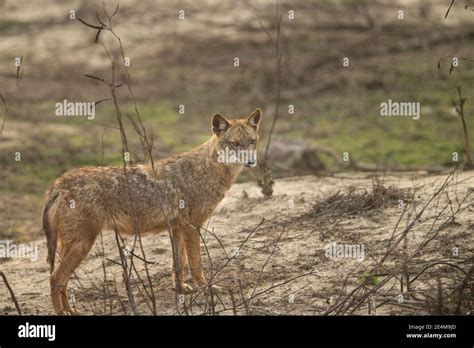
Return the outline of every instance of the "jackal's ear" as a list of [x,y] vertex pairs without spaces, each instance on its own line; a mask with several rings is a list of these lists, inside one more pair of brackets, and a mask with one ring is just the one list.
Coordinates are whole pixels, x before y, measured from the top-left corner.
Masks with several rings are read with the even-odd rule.
[[256,130],[258,130],[258,126],[261,119],[261,110],[260,108],[256,108],[248,117],[247,120],[248,124]]
[[221,115],[217,113],[213,116],[212,123],[212,129],[214,134],[219,135],[223,133],[230,127],[230,123]]

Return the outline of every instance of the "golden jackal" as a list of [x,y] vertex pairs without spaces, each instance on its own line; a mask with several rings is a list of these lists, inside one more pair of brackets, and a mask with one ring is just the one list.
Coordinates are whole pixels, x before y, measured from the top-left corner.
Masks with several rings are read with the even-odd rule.
[[[247,118],[228,120],[216,113],[212,119],[212,137],[205,143],[187,152],[158,161],[153,165],[136,165],[124,167],[92,167],[71,170],[56,180],[46,194],[43,212],[43,229],[46,236],[48,249],[48,261],[51,267],[50,287],[53,307],[56,314],[75,314],[67,299],[67,285],[72,273],[87,255],[101,231],[112,230],[118,233],[131,235],[149,232],[160,232],[169,229],[177,252],[178,263],[177,272],[173,272],[179,293],[193,290],[183,279],[184,266],[188,263],[194,283],[199,287],[206,284],[201,262],[199,228],[210,216],[244,166],[256,166],[257,129],[261,118],[261,109],[256,109]],[[61,263],[58,268],[54,270],[57,245]],[[242,153],[246,155],[244,159],[238,156]]]

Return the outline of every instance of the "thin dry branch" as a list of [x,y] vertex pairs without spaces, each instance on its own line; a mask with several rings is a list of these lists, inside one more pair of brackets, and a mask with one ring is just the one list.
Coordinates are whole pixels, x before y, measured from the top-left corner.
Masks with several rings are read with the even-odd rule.
[[17,311],[19,315],[22,315],[21,309],[18,303],[17,299],[11,286],[10,285],[4,272],[0,271],[0,275],[2,278],[10,294],[11,298],[15,305]]

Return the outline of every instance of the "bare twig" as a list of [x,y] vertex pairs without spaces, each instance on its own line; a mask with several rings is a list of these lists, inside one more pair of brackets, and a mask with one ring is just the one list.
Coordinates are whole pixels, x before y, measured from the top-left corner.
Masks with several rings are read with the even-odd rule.
[[452,103],[456,111],[460,118],[462,126],[463,132],[464,145],[463,152],[464,163],[465,169],[470,169],[474,168],[472,160],[470,155],[469,136],[467,128],[465,114],[464,105],[467,99],[462,96],[462,90],[461,86],[457,86],[458,97],[458,101],[453,101]]
[[0,276],[2,277],[5,284],[6,285],[11,297],[11,298],[15,305],[17,311],[19,315],[22,315],[21,309],[19,305],[13,290],[10,285],[4,272],[0,271]]

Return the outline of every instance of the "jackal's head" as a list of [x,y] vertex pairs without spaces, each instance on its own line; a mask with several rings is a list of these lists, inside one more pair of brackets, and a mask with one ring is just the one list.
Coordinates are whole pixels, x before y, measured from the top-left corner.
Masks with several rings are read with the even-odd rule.
[[255,167],[257,164],[257,153],[256,149],[258,141],[258,129],[261,118],[261,109],[257,108],[248,117],[240,119],[227,119],[218,113],[214,115],[212,121],[212,129],[217,139],[217,149],[218,161],[230,165],[243,165],[247,167]]

